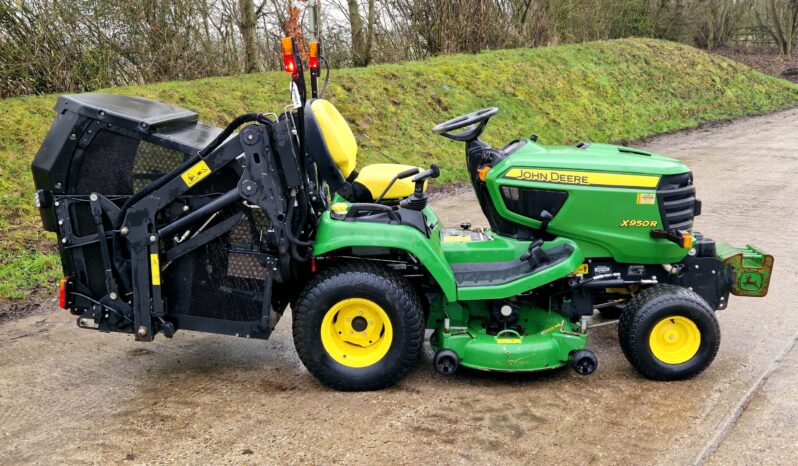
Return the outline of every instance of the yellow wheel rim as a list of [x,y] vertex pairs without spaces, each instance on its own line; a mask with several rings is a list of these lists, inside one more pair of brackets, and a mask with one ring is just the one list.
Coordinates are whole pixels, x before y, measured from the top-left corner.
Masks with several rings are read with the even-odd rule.
[[378,305],[372,301],[360,298],[351,298],[339,302],[329,309],[323,319],[321,327],[321,339],[325,350],[334,360],[343,365],[356,368],[366,367],[374,364],[381,360],[387,353],[391,345],[393,336],[391,322],[386,312]]
[[698,351],[701,341],[701,335],[700,331],[694,322],[688,318],[681,316],[670,316],[661,320],[653,327],[649,339],[650,349],[655,357],[666,364],[681,364],[690,360]]

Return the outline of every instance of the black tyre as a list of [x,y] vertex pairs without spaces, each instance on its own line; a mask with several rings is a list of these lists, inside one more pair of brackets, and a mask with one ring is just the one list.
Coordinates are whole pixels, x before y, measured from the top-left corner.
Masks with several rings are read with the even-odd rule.
[[325,270],[312,280],[301,294],[293,312],[293,338],[299,356],[306,368],[323,383],[338,390],[353,391],[376,390],[395,384],[412,366],[421,354],[424,335],[423,311],[418,296],[405,278],[386,268],[370,262],[363,261],[342,264]]
[[571,356],[571,361],[570,359],[571,366],[577,373],[584,376],[592,374],[598,368],[598,359],[592,351],[586,349],[582,349],[574,352]]
[[656,380],[681,380],[695,376],[708,367],[716,356],[720,341],[720,329],[714,312],[704,299],[694,292],[685,288],[669,285],[660,285],[645,290],[635,296],[621,315],[618,328],[620,345],[628,361],[645,377]]
[[443,349],[436,353],[433,358],[433,365],[436,371],[437,372],[442,375],[451,375],[455,373],[459,367],[459,358],[454,351],[447,349]]

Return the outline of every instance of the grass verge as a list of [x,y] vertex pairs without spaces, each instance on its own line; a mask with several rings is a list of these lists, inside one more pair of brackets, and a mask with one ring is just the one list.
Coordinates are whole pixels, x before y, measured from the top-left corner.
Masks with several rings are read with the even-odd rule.
[[[703,122],[769,112],[798,105],[798,86],[755,71],[742,64],[680,44],[647,39],[628,39],[542,48],[509,50],[433,58],[425,61],[333,71],[327,94],[350,122],[361,146],[360,165],[391,160],[424,165],[436,160],[442,167],[441,183],[466,180],[462,145],[434,136],[429,129],[437,122],[486,106],[499,106],[502,112],[492,119],[484,138],[495,145],[535,132],[544,144],[567,143],[581,140],[604,141],[634,140],[661,133],[697,126]],[[33,188],[29,166],[54,117],[55,95],[0,99],[0,299],[22,299],[42,284],[51,283],[61,274],[53,238],[43,232],[32,199]],[[115,88],[109,92],[142,96],[197,110],[205,122],[221,126],[239,114],[251,111],[279,111],[289,102],[287,74],[268,72],[248,75]]]

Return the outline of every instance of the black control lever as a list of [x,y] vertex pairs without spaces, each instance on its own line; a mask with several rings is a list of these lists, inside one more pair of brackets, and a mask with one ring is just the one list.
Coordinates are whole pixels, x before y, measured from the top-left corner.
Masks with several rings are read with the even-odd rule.
[[419,194],[423,193],[423,186],[426,179],[431,178],[437,178],[440,174],[440,170],[437,164],[432,164],[430,168],[420,173],[411,180],[416,184],[415,189],[415,193]]
[[416,167],[403,171],[398,174],[390,181],[386,187],[375,201],[375,203],[380,203],[384,197],[395,183],[397,180],[402,179],[415,175],[419,173],[420,169]]
[[542,239],[538,239],[531,243],[527,252],[523,254],[520,258],[521,261],[527,261],[533,269],[539,265],[547,262],[551,259],[546,252],[541,248],[544,243]]
[[540,229],[541,233],[546,233],[546,231],[548,227],[549,222],[553,219],[553,215],[549,212],[546,210],[542,210],[540,214],[539,215],[542,223]]
[[430,168],[416,175],[412,180],[415,184],[415,190],[413,194],[401,201],[400,206],[407,209],[418,211],[423,210],[427,204],[427,197],[424,191],[424,182],[429,178],[437,178],[440,174],[440,169],[436,164],[432,164]]

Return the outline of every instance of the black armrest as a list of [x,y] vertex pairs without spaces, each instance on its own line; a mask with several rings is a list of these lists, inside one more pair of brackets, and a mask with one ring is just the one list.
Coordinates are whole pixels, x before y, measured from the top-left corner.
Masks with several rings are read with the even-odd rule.
[[393,208],[384,204],[368,203],[355,203],[350,204],[348,212],[345,219],[350,220],[355,220],[360,214],[369,213],[383,213],[387,214],[391,224],[399,224],[400,220]]

